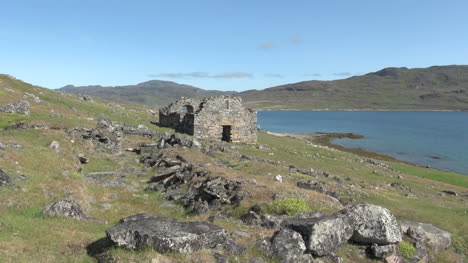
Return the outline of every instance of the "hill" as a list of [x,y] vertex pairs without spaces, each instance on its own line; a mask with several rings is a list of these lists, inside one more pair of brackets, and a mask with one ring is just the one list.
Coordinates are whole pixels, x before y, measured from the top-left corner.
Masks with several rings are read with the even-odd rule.
[[[385,262],[384,257],[393,254],[402,261],[401,257],[411,258],[407,262],[462,262],[468,252],[468,224],[466,214],[468,176],[419,167],[389,159],[385,160],[367,157],[326,147],[308,135],[282,136],[260,132],[256,144],[233,144],[193,138],[156,125],[159,117],[149,107],[114,102],[41,88],[6,75],[0,75],[0,262],[114,262],[175,262],[204,263],[227,262],[324,262],[353,262],[358,263]],[[402,237],[399,227],[415,226]]]
[[458,66],[435,66],[427,68],[386,68],[379,71],[360,76],[356,76],[341,80],[327,81],[307,81],[283,85],[262,90],[253,90],[240,93],[247,105],[256,109],[272,110],[277,109],[304,110],[317,110],[321,109],[336,110],[342,109],[371,110],[468,110],[468,65]]
[[153,80],[133,85],[109,87],[96,85],[94,86],[78,86],[68,85],[62,88],[58,89],[60,91],[77,94],[89,95],[109,100],[153,106],[164,106],[169,102],[173,101],[181,97],[193,97],[201,99],[202,98],[212,96],[233,94],[235,92],[226,92],[214,90],[205,90],[188,85],[180,84],[174,82],[157,80]]
[[242,97],[248,107],[259,110],[379,110],[468,110],[468,65],[455,66],[435,66],[427,68],[386,68],[379,71],[360,76],[356,76],[345,79],[330,81],[306,81],[269,88],[262,90],[251,90],[238,93],[229,91],[205,90],[191,86],[167,81],[154,80],[134,85],[110,87],[96,86],[77,86],[69,85],[58,90],[76,94],[85,94],[111,100],[153,106],[162,106],[180,97],[190,97],[201,98],[210,96],[235,94]]

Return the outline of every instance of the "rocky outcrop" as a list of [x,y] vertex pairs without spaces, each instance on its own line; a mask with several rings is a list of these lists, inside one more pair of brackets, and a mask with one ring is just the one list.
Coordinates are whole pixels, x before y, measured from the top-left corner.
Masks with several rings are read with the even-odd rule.
[[87,217],[78,203],[72,199],[63,199],[55,202],[49,205],[43,209],[43,213],[47,216],[52,217],[68,217],[76,219],[86,219]]
[[116,123],[107,119],[100,119],[97,123],[95,129],[91,129],[84,135],[82,137],[87,140],[92,140],[96,145],[97,149],[109,149],[115,151],[120,151],[122,138],[123,138],[123,133],[121,127]]
[[348,218],[353,226],[354,232],[351,238],[352,241],[365,244],[373,244],[386,245],[396,243],[402,241],[402,233],[400,225],[392,213],[387,209],[379,206],[368,204],[360,204],[351,206],[341,211],[336,215]]
[[[244,197],[241,182],[232,181],[221,177],[208,177],[209,172],[191,164],[187,164],[185,158],[177,155],[175,159],[168,158],[162,153],[153,152],[152,154],[143,156],[140,161],[148,167],[159,167],[166,170],[150,178],[147,190],[162,192],[165,199],[182,203],[186,210],[199,214],[206,213],[208,210],[221,208],[225,205],[237,206]],[[206,177],[203,181],[194,179]]]
[[281,263],[307,263],[312,262],[313,258],[311,254],[305,254],[306,250],[306,246],[302,237],[299,233],[294,231],[290,229],[282,229],[274,234],[271,240],[271,244],[270,249],[273,256],[279,258]]
[[408,221],[399,221],[403,233],[416,240],[425,244],[429,245],[433,250],[437,252],[447,249],[451,244],[451,233],[440,229],[430,224]]
[[29,115],[30,113],[30,106],[29,102],[25,101],[16,101],[18,102],[9,103],[2,107],[0,107],[0,112],[11,113],[26,115]]
[[14,185],[10,176],[1,168],[0,169],[0,187],[5,186],[14,186]]
[[95,172],[91,173],[87,173],[83,175],[87,180],[89,182],[98,185],[109,187],[122,187],[126,186],[124,179],[127,175],[126,173],[114,172]]
[[177,220],[170,218],[154,217],[147,214],[138,214],[122,219],[119,224],[106,230],[107,237],[114,242],[117,246],[129,249],[141,249],[151,247],[161,253],[173,252],[188,253],[204,249],[211,249],[219,246],[226,248],[232,240],[228,239],[228,233],[223,229],[216,225],[204,222],[178,222]]
[[339,198],[339,195],[335,192],[328,189],[328,187],[326,187],[325,183],[321,182],[315,182],[311,180],[307,180],[309,181],[301,181],[297,182],[297,186],[300,188],[301,188],[318,192],[322,193],[335,198]]
[[316,218],[308,218],[304,219],[302,218],[290,219],[283,221],[283,226],[293,230],[301,234],[304,240],[307,250],[317,256],[323,256],[328,255],[335,251],[340,246],[347,242],[353,234],[353,228],[349,221],[346,217],[332,216],[326,216],[328,217]]

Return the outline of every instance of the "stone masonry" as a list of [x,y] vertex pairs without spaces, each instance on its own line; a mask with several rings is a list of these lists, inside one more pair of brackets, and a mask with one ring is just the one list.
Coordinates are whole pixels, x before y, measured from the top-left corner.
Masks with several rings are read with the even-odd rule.
[[257,112],[244,108],[241,97],[229,96],[216,96],[206,98],[200,101],[195,99],[186,98],[182,98],[161,109],[159,113],[159,121],[161,126],[174,128],[178,132],[186,133],[194,136],[198,138],[214,139],[237,143],[238,142],[255,143],[257,139]]

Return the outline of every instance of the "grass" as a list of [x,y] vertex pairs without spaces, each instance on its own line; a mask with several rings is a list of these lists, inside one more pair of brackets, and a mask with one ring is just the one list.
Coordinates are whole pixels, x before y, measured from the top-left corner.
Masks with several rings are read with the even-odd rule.
[[311,209],[307,202],[301,199],[291,198],[287,199],[281,200],[276,200],[269,204],[267,208],[267,211],[272,214],[279,215],[283,215],[294,216],[302,212],[309,212],[312,210]]
[[413,257],[415,255],[416,249],[410,242],[407,241],[403,241],[398,244],[399,251],[404,258],[409,259]]
[[438,181],[454,185],[463,187],[468,188],[468,175],[459,174],[451,172],[447,172],[433,169],[429,169],[420,167],[404,165],[395,165],[394,167],[401,172],[411,174],[420,177]]
[[[0,141],[9,145],[18,144],[23,146],[22,151],[9,148],[0,152],[0,166],[14,178],[21,174],[27,175],[28,180],[15,182],[20,188],[0,187],[0,262],[97,262],[87,253],[86,246],[105,236],[104,230],[116,224],[120,218],[144,212],[157,216],[166,216],[184,220],[207,220],[208,215],[189,215],[179,206],[164,200],[160,193],[145,192],[146,180],[157,171],[145,169],[136,161],[139,157],[132,153],[124,152],[120,154],[97,151],[90,145],[76,138],[74,144],[64,130],[12,130],[0,132]],[[340,191],[339,184],[324,177],[316,178],[289,170],[289,164],[304,170],[312,168],[319,173],[326,172],[347,181],[341,193],[344,199],[352,203],[366,202],[387,207],[400,219],[429,223],[453,233],[454,250],[465,255],[468,250],[468,223],[466,219],[466,203],[458,197],[436,195],[442,190],[466,191],[466,179],[460,175],[416,167],[389,160],[383,162],[401,172],[388,171],[382,168],[359,162],[361,158],[353,153],[338,151],[325,147],[312,145],[306,141],[295,138],[275,136],[260,132],[258,142],[268,146],[269,150],[260,150],[256,145],[240,144],[239,149],[215,154],[217,160],[191,149],[170,149],[167,153],[174,156],[178,154],[197,164],[213,164],[204,168],[209,170],[213,176],[221,175],[231,180],[244,182],[243,190],[251,194],[251,198],[245,198],[238,207],[228,208],[234,219],[219,219],[214,222],[228,231],[240,230],[251,234],[251,238],[241,238],[236,241],[248,248],[244,256],[231,258],[231,262],[248,262],[251,257],[262,256],[269,262],[278,262],[277,259],[269,259],[252,245],[259,238],[273,235],[273,231],[242,225],[238,219],[254,204],[266,204],[271,213],[293,215],[303,211],[321,211],[329,215],[344,207],[324,194],[295,187],[298,180],[311,180],[323,182],[331,189]],[[65,128],[82,127],[93,127],[98,116],[103,113],[112,119],[132,124],[143,124],[156,131],[169,131],[150,123],[156,116],[145,114],[146,108],[132,105],[125,105],[122,109],[109,106],[105,101],[86,102],[74,95],[62,95],[17,81],[6,80],[0,75],[0,91],[5,83],[18,93],[3,92],[8,96],[0,96],[0,105],[22,98],[23,92],[34,93],[44,102],[39,105],[31,101],[32,109],[30,116],[0,113],[0,128],[22,121]],[[213,262],[212,256],[205,251],[190,256],[174,253],[162,255],[151,249],[136,251],[114,248],[108,254],[122,262],[150,262],[154,259],[164,262]],[[98,224],[64,218],[45,218],[41,212],[46,205],[65,197],[71,197],[79,201],[88,215],[106,220],[108,224]],[[128,186],[111,188],[90,184],[83,178],[83,172],[122,171],[129,167],[134,167],[142,173],[142,178],[131,175],[125,178]],[[362,263],[373,261],[356,257],[355,246],[347,245],[339,251],[346,261]],[[406,197],[400,191],[389,186],[393,182],[400,182],[411,188],[416,197]],[[151,140],[138,137],[125,136],[123,148],[134,147],[137,142]],[[440,262],[457,262],[452,249],[443,252]],[[60,154],[49,150],[47,146],[52,140],[58,140],[61,150]],[[89,164],[81,165],[75,159],[81,152],[91,159]],[[260,161],[239,159],[240,153],[255,157]],[[51,109],[64,117],[58,118],[49,117]],[[272,177],[281,174],[284,182],[275,182]],[[108,211],[102,208],[104,202],[113,206]],[[280,198],[273,202],[274,194],[279,194]],[[224,163],[225,167],[215,165],[217,161]],[[76,107],[76,112],[71,111],[70,106]],[[255,178],[255,185],[248,182]]]

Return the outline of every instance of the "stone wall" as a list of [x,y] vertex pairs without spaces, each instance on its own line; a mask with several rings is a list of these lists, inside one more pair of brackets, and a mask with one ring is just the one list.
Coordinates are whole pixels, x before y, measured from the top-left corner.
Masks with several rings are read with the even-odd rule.
[[201,138],[220,140],[223,138],[223,126],[230,126],[230,142],[240,142],[255,143],[257,139],[257,112],[244,108],[241,97],[223,96],[207,97],[200,102],[194,99],[190,99],[182,98],[164,108],[160,109],[159,115],[160,119],[159,121],[160,125],[173,128],[178,132],[186,133]]
[[198,109],[200,103],[197,99],[183,98],[183,97],[178,100],[172,103],[165,107],[160,109],[159,114],[159,123],[161,126],[173,128],[178,132],[186,133],[190,135],[194,135],[194,114]]
[[195,113],[194,132],[194,136],[201,138],[209,138],[218,140],[222,139],[223,126],[231,126],[231,142],[240,142],[255,143],[257,139],[257,112],[245,108],[242,104],[242,100],[240,97],[224,96],[219,96],[217,97],[210,97],[203,100],[199,106],[199,110]]

